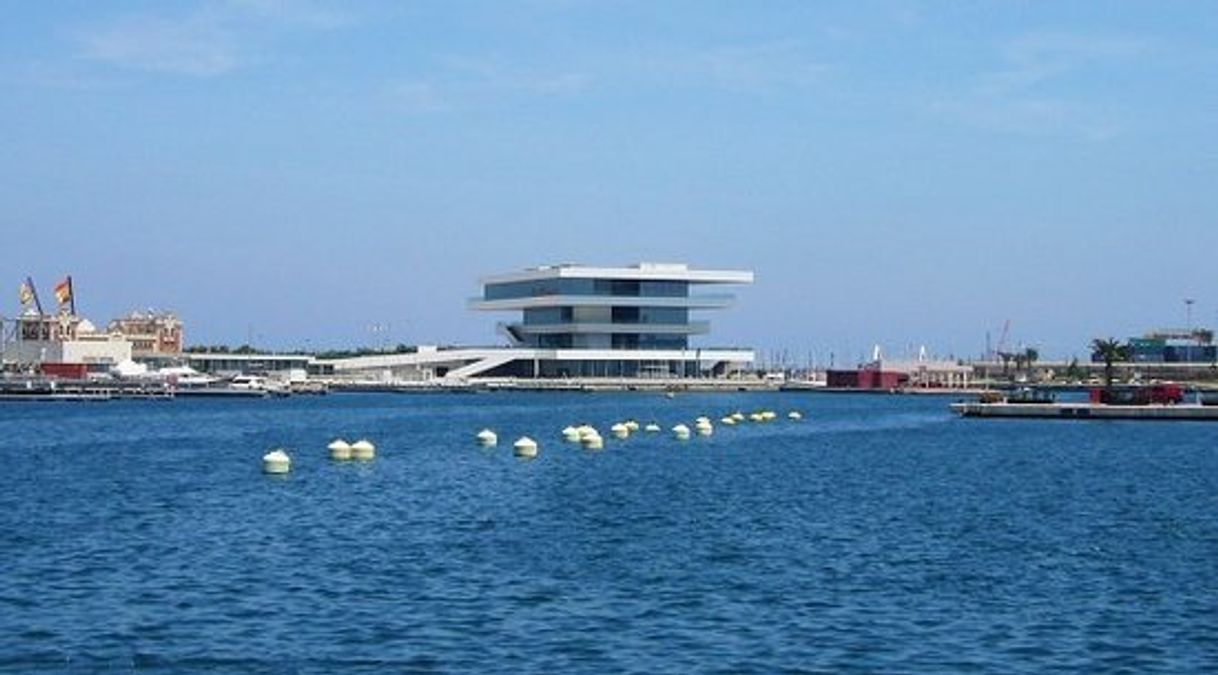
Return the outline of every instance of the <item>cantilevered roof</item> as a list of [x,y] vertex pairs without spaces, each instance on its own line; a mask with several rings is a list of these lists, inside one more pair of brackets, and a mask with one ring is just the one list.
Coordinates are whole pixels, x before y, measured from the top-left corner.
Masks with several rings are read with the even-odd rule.
[[562,278],[582,278],[651,281],[682,281],[692,283],[731,283],[748,284],[754,282],[754,272],[745,270],[725,270],[691,269],[686,264],[672,263],[640,263],[632,266],[622,267],[608,267],[565,264],[537,267],[516,272],[487,276],[479,280],[482,285]]

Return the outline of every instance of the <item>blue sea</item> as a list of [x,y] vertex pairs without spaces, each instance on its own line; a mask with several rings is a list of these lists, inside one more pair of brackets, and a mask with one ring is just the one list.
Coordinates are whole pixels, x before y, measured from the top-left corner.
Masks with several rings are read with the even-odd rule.
[[[815,394],[683,394],[494,393],[410,395],[348,394],[275,400],[0,404],[0,672],[301,673],[462,672],[492,673],[1063,672],[1187,673],[1218,670],[1218,424],[961,420],[951,415],[945,398]],[[749,423],[681,443],[666,433],[613,440],[607,426],[627,417],[663,425],[763,408],[780,413],[772,424]],[[376,442],[379,457],[367,464],[330,462],[324,447],[338,436]],[[607,446],[597,453],[562,443],[560,429],[582,421],[601,427]],[[260,457],[279,445],[291,453],[294,469],[286,478],[262,474]],[[526,433],[541,443],[536,460],[516,459],[511,441]],[[499,447],[480,449],[472,437],[485,426],[500,433]]]

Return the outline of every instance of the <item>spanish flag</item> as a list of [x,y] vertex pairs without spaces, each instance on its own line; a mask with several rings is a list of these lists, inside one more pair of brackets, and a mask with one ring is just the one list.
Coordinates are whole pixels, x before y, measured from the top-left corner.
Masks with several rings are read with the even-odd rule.
[[19,296],[20,304],[24,307],[29,305],[34,299],[33,291],[28,282],[23,282],[20,287],[19,292]]
[[54,292],[57,302],[61,305],[69,303],[72,298],[72,288],[71,277],[69,276],[63,281],[57,284],[54,288]]

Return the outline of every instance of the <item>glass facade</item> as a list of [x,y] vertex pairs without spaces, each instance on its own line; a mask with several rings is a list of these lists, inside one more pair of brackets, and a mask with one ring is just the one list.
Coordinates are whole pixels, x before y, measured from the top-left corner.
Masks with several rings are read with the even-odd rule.
[[573,322],[573,308],[569,306],[563,306],[559,307],[529,308],[524,309],[523,320],[525,325],[554,325],[567,324]]
[[571,360],[547,359],[538,361],[518,360],[494,368],[485,374],[490,377],[555,378],[590,377],[648,378],[662,379],[678,377],[692,378],[705,374],[719,374],[722,370],[703,373],[698,363],[690,360],[678,361],[659,360],[653,361],[604,360]]
[[[708,322],[691,320],[692,310],[721,308],[730,304],[731,296],[691,295],[691,285],[751,282],[751,275],[737,272],[709,273],[675,265],[641,265],[636,268],[604,268],[565,266],[530,270],[523,275],[543,278],[486,282],[483,286],[482,297],[473,304],[483,310],[520,310],[518,321],[504,326],[504,332],[515,346],[538,349],[610,351],[614,350],[683,352],[690,349],[690,336],[708,332]],[[575,360],[567,362],[543,358],[541,377],[581,376],[646,376],[653,371],[655,376],[677,375],[685,366],[685,357],[679,362],[656,361],[650,364],[627,360]],[[691,351],[689,359],[697,360]]]
[[[686,333],[655,333],[639,332],[640,325],[683,329],[691,327],[689,309],[681,307],[559,305],[548,307],[524,308],[520,333],[525,347],[561,349],[579,348],[602,349],[684,349],[689,346]],[[542,282],[519,282],[488,286],[485,292],[487,299],[507,299],[521,293],[572,295],[596,295],[602,297],[679,297],[688,295],[688,284],[683,282],[642,282],[589,279],[567,279]],[[605,331],[589,332],[576,330],[577,325],[585,327],[590,324],[600,324],[609,328]],[[570,332],[535,332],[527,329],[542,327],[551,328],[569,326]],[[616,332],[611,328],[616,325],[630,326],[630,332]]]

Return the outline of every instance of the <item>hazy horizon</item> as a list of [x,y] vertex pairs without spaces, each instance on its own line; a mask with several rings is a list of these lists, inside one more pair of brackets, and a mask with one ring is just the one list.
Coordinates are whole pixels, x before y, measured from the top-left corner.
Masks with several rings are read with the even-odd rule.
[[30,274],[47,304],[56,281],[73,275],[80,313],[99,324],[134,309],[172,310],[185,320],[188,343],[319,349],[388,344],[497,344],[494,323],[509,315],[468,311],[480,276],[563,261],[620,266],[651,260],[756,271],[730,310],[705,313],[713,329],[702,345],[747,345],[797,361],[852,363],[878,343],[892,356],[925,347],[942,356],[977,357],[1010,321],[1009,346],[1035,345],[1046,358],[1085,357],[1090,339],[1185,325],[1187,297],[1195,327],[1218,322],[1213,253],[1218,245],[1218,47],[1218,5],[1145,3],[972,5],[904,3],[609,3],[554,0],[516,3],[320,3],[267,0],[199,2],[0,2],[6,20],[0,28],[0,226],[6,234],[0,268],[0,316],[18,313],[17,285]]

